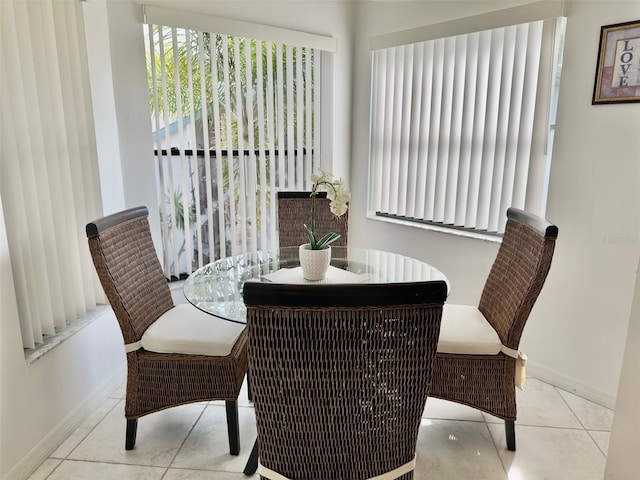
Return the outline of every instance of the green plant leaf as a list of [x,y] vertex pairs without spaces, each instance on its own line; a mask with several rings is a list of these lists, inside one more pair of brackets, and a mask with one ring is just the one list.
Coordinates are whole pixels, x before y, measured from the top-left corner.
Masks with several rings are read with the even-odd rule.
[[314,235],[311,229],[305,224],[303,224],[308,236],[310,245],[312,250],[316,250],[319,249],[319,248]]
[[328,233],[320,239],[317,243],[317,248],[315,249],[323,249],[340,238],[342,236],[341,235],[334,232],[329,232],[331,233]]

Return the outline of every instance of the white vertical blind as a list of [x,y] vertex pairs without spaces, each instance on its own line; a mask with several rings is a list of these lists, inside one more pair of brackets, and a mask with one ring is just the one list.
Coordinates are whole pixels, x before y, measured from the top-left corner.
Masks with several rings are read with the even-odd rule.
[[149,81],[159,173],[165,274],[169,277],[179,277],[215,259],[250,251],[277,247],[275,190],[301,190],[310,188],[309,177],[320,166],[317,148],[319,142],[320,56],[314,49],[170,26],[150,25],[146,28]]
[[102,212],[97,169],[97,157],[88,82],[86,53],[80,6],[78,2],[45,0],[38,2],[18,1],[0,3],[0,24],[2,57],[0,82],[1,102],[1,159],[0,184],[24,348],[33,348],[46,341],[46,336],[58,333],[104,299],[90,256],[84,231],[85,224],[98,217]]
[[544,28],[545,22],[552,25],[554,20],[540,20],[526,23],[385,48],[373,52],[372,71],[370,170],[370,212],[440,225],[499,233],[504,231],[507,207],[514,206],[542,214],[539,208],[547,179],[528,172],[548,163],[543,149],[535,144],[534,129],[549,129],[547,109],[551,89],[538,87],[548,79],[539,77],[541,66],[557,64],[552,42],[543,39],[543,33],[552,34],[553,28]]

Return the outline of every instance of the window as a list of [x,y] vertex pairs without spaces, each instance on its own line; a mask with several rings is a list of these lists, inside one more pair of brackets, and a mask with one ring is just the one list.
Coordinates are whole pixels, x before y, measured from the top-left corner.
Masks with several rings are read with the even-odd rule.
[[36,2],[1,2],[1,87],[0,188],[23,343],[28,358],[35,349],[55,336],[72,331],[104,298],[89,252],[84,231],[86,223],[98,217],[102,210],[98,180],[97,157],[86,65],[87,61],[80,3],[48,0]]
[[320,166],[321,69],[324,49],[335,49],[334,39],[211,17],[193,18],[186,14],[179,18],[159,8],[145,7],[149,85],[159,189],[165,275],[176,278],[216,259],[253,250],[277,247],[275,214],[277,190],[309,190],[309,175]]
[[[554,85],[560,71],[561,43],[564,22],[563,18],[541,19],[560,13],[552,2],[541,3],[372,39],[373,50],[370,146],[369,215],[384,216],[433,225],[499,235],[504,231],[507,207],[513,206],[544,215],[551,149],[549,139],[551,111],[555,112],[557,90]],[[489,28],[475,30],[484,24]],[[444,32],[456,33],[445,37]]]

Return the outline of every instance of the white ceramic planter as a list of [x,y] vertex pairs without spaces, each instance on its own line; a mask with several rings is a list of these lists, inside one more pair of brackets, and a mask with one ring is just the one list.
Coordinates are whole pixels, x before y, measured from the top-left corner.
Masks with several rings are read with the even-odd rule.
[[331,259],[331,246],[321,250],[312,250],[310,244],[307,243],[299,246],[299,258],[303,273],[303,277],[307,280],[315,281],[324,279]]

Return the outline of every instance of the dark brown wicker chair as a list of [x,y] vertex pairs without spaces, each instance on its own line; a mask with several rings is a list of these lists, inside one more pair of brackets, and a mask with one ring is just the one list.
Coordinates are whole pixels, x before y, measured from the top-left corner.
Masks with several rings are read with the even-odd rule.
[[432,374],[432,380],[429,396],[456,402],[473,407],[505,420],[507,448],[515,452],[516,388],[515,379],[518,365],[523,366],[524,357],[518,349],[522,332],[530,312],[542,288],[551,264],[558,228],[542,218],[511,207],[506,214],[508,218],[502,243],[483,290],[478,306],[444,305],[441,334]]
[[247,310],[247,327],[249,331],[249,357],[258,435],[259,471],[262,478],[279,478],[274,472],[290,479],[365,479],[392,472],[393,478],[412,479],[417,436],[429,388],[431,365],[435,352],[447,287],[442,281],[396,284],[294,285],[248,282],[244,286],[243,295]]
[[104,290],[118,320],[124,340],[128,368],[125,404],[125,416],[127,420],[125,447],[128,451],[135,446],[138,418],[167,408],[198,401],[225,400],[231,455],[239,454],[239,437],[237,399],[248,365],[246,329],[241,325],[234,325],[200,311],[189,304],[174,306],[168,285],[161,268],[152,241],[145,207],[139,207],[114,214],[89,223],[86,230],[93,261]]
[[[311,228],[311,192],[305,191],[292,192],[288,191],[278,192],[278,219],[279,247],[298,246],[308,242],[308,238],[303,226],[305,223]],[[319,192],[316,201],[316,234],[320,237],[330,232],[338,233],[342,236],[331,245],[335,246],[346,246],[348,239],[348,211],[336,222],[329,208],[329,201],[326,196],[326,192]]]

